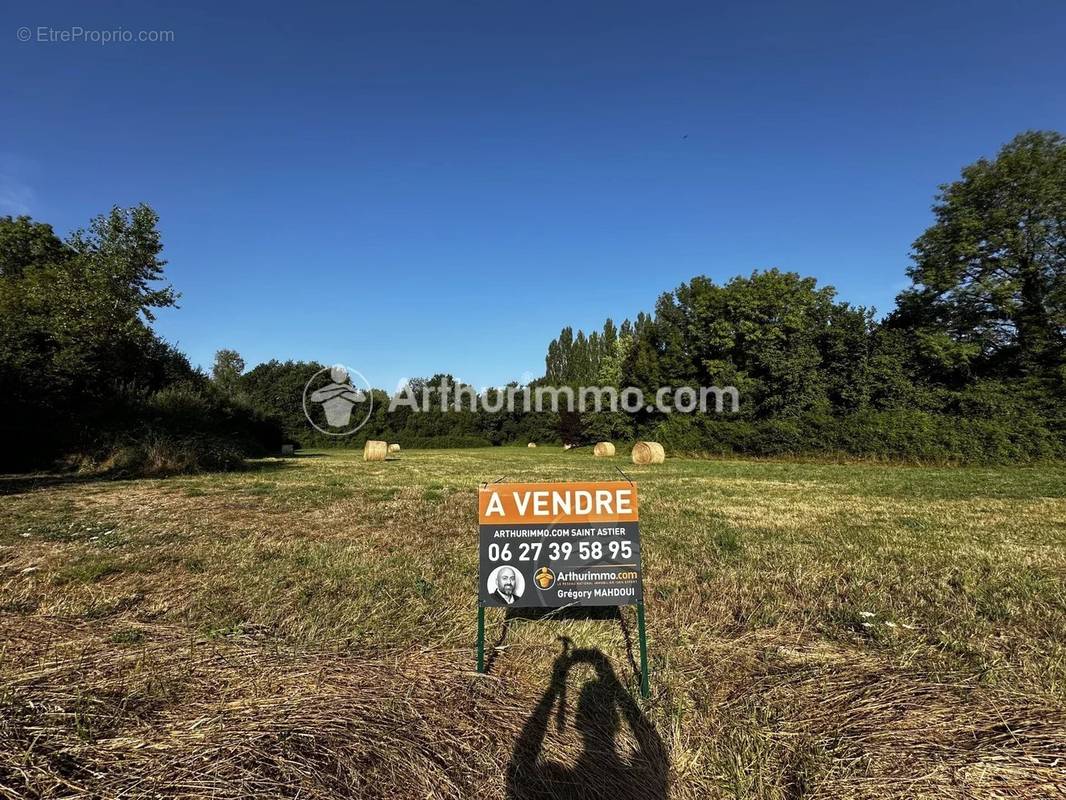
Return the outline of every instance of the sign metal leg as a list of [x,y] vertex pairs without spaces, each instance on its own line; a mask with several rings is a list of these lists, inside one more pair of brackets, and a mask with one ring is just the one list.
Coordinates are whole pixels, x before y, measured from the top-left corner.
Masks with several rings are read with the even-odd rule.
[[478,610],[477,624],[478,628],[477,639],[477,671],[484,674],[484,647],[485,625],[485,611],[483,606],[479,605]]
[[642,602],[637,604],[637,615],[640,658],[641,678],[641,696],[646,699],[650,696],[650,684],[647,649],[645,623],[644,605]]

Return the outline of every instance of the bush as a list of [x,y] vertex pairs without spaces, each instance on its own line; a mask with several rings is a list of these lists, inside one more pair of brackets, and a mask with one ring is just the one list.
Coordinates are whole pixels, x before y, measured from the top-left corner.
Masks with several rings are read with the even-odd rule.
[[246,455],[255,456],[277,451],[281,445],[283,437],[279,421],[257,407],[249,399],[221,394],[210,382],[199,385],[182,381],[157,392],[148,399],[142,424],[146,433],[161,433],[178,439],[199,438],[226,440]]
[[872,455],[904,460],[939,461],[969,463],[1000,463],[1033,461],[1062,456],[1062,445],[1039,417],[1023,414],[1003,419],[984,419],[900,410],[902,411],[860,413],[841,418],[838,427],[838,449],[854,455]]
[[725,453],[732,452],[732,448],[709,447],[706,426],[701,424],[701,418],[690,415],[673,414],[666,417],[650,434],[651,439],[660,443],[671,453],[696,453],[710,449],[716,453]]
[[163,389],[148,398],[146,405],[146,411],[155,416],[155,420],[173,430],[196,430],[203,427],[206,421],[210,419],[214,409],[202,390],[183,382]]
[[278,451],[282,442],[281,427],[276,421],[246,400],[223,395],[209,382],[181,381],[148,396],[120,395],[107,416],[99,419],[97,427],[78,449],[81,454],[65,460],[68,465],[122,475],[157,475],[235,469],[247,458]]
[[473,448],[489,447],[493,444],[487,439],[476,436],[463,436],[459,435],[445,436],[425,437],[401,436],[397,440],[403,449],[437,449],[460,448]]
[[1017,411],[1012,416],[999,419],[961,417],[914,410],[866,411],[837,416],[811,413],[794,418],[753,421],[693,415],[670,415],[648,434],[672,452],[722,455],[741,454],[760,456],[801,456],[833,454],[904,461],[966,463],[1014,463],[1060,458],[1066,454],[1061,437],[1051,424],[1035,414]]
[[98,461],[87,465],[95,470],[118,475],[158,476],[207,471],[224,471],[238,468],[244,463],[244,453],[230,441],[213,437],[175,438],[163,435],[151,435],[142,440],[119,443],[109,450],[104,452]]

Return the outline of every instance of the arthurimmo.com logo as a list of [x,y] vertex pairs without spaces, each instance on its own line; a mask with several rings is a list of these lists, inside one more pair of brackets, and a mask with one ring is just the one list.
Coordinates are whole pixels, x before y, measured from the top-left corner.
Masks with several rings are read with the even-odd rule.
[[347,436],[353,434],[369,420],[373,410],[373,395],[369,381],[359,372],[339,364],[318,371],[308,381],[303,390],[303,409],[306,417],[316,430],[329,436]]

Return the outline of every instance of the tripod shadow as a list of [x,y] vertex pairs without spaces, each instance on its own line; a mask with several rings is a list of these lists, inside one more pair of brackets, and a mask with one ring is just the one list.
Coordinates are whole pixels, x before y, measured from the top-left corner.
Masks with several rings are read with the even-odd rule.
[[[633,798],[644,800],[666,800],[668,784],[668,758],[662,740],[617,677],[609,661],[601,651],[593,649],[570,650],[569,641],[563,638],[563,652],[556,658],[549,687],[526,722],[516,743],[507,774],[508,800],[619,800]],[[580,664],[591,665],[596,675],[580,687],[572,724],[582,739],[582,751],[572,767],[541,757],[553,710],[559,731],[566,730],[568,710],[568,681],[571,669]],[[617,739],[625,723],[635,744],[635,751],[623,759]]]

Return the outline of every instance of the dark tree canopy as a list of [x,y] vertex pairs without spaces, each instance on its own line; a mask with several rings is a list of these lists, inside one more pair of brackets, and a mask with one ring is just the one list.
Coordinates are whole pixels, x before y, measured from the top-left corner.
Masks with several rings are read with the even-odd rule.
[[[0,437],[6,442],[1,459],[12,466],[39,465],[62,453],[105,453],[141,442],[140,452],[161,452],[161,441],[175,442],[182,453],[228,450],[233,442],[232,455],[211,463],[231,462],[251,446],[275,438],[272,425],[250,409],[235,409],[230,401],[213,396],[204,376],[192,368],[185,356],[160,339],[150,327],[154,310],[176,304],[176,293],[163,280],[162,246],[155,211],[144,205],[129,209],[116,208],[90,222],[89,227],[60,242],[50,226],[24,218],[0,218],[0,412]],[[206,444],[213,437],[228,444]]]
[[51,264],[56,264],[68,259],[73,253],[54,233],[50,225],[34,221],[27,216],[11,217],[0,217],[0,277],[16,278],[22,275],[26,269]]
[[960,458],[1060,452],[1066,421],[1060,407],[1066,384],[1066,140],[1058,133],[1032,132],[1019,135],[992,160],[983,159],[963,169],[961,180],[942,187],[934,207],[935,223],[915,242],[909,274],[915,284],[900,295],[896,310],[881,324],[871,310],[838,301],[832,287],[818,286],[813,278],[771,268],[719,284],[701,275],[660,297],[653,313],[622,324],[612,355],[597,362],[589,337],[568,327],[548,347],[546,382],[571,385],[595,372],[589,365],[613,363],[610,385],[637,386],[647,394],[667,386],[734,386],[740,391],[741,411],[731,422],[644,411],[635,415],[587,415],[582,421],[587,439],[604,434],[656,437],[686,449],[767,452],[839,450],[900,455],[959,454]]
[[980,374],[1031,375],[1060,372],[1066,340],[1066,138],[1055,132],[1026,132],[1009,142],[993,160],[982,159],[963,169],[961,180],[942,186],[934,210],[936,221],[914,244],[913,265],[908,271],[915,285],[900,296],[894,324],[915,329],[921,335],[924,354],[936,368]]
[[211,377],[224,391],[233,391],[237,389],[239,380],[245,370],[245,361],[236,350],[229,349],[221,349],[216,352]]

